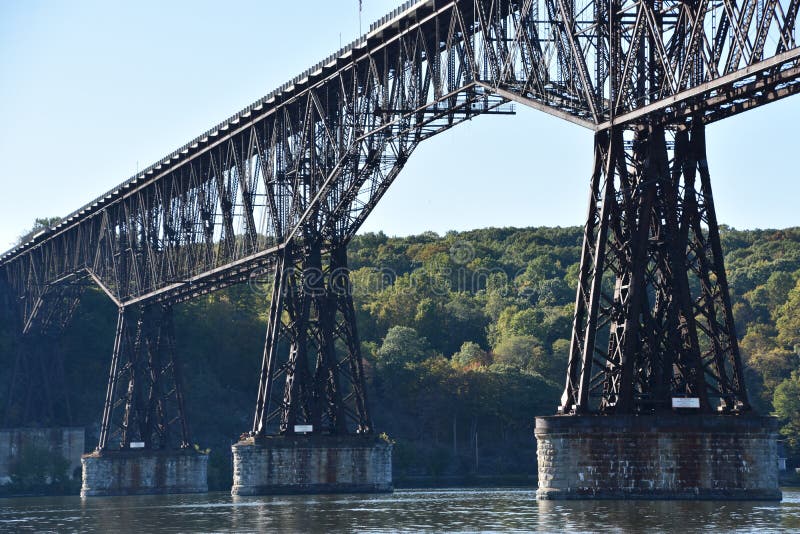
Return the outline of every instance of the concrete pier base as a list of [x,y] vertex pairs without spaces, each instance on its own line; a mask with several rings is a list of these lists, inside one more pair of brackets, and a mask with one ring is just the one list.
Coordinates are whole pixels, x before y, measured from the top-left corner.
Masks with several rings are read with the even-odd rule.
[[752,416],[692,415],[667,414],[655,416],[557,416],[536,418],[536,428],[539,481],[537,499],[653,499],[780,500],[777,464],[777,423],[775,418]]
[[208,456],[193,450],[148,451],[142,450],[100,451],[85,455],[81,458],[83,473],[81,497],[96,496],[194,493],[208,492],[207,477],[207,466]]
[[392,445],[375,437],[355,436],[271,436],[258,438],[248,438],[232,446],[234,467],[232,495],[300,494],[323,493],[376,493],[392,491]]

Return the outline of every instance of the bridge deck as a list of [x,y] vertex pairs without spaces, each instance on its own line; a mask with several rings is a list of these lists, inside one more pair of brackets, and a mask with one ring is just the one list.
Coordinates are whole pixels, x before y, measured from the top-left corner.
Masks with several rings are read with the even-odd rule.
[[653,5],[627,0],[619,2],[608,25],[608,4],[600,0],[583,0],[573,4],[559,0],[424,0],[407,2],[372,25],[364,35],[49,228],[0,257],[0,272],[20,301],[28,325],[49,298],[58,299],[56,286],[82,278],[94,280],[119,306],[158,300],[178,301],[245,280],[253,269],[266,266],[288,242],[312,239],[346,244],[391,184],[419,142],[483,113],[513,113],[508,101],[530,106],[597,131],[656,121],[676,126],[693,121],[712,122],[800,91],[800,51],[795,23],[800,0],[746,1],[740,6],[727,2],[666,0],[657,12]]

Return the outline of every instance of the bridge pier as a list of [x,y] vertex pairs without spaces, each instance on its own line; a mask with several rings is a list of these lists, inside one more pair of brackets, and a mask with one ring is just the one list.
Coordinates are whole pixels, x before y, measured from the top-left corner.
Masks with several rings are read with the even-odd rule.
[[777,423],[774,418],[753,416],[698,415],[691,416],[681,415],[557,416],[536,418],[536,434],[539,479],[537,496],[539,500],[609,499],[780,500],[777,464]]
[[157,305],[133,310],[120,308],[99,443],[95,451],[82,457],[83,480],[81,497],[119,495],[197,493],[207,491],[207,455],[192,448],[185,413],[179,364],[176,357],[171,305]]
[[82,456],[83,478],[80,497],[127,495],[197,493],[208,492],[207,477],[207,469],[208,455],[189,449],[161,451],[143,450],[96,451]]
[[776,445],[778,424],[772,419],[753,415],[746,388],[728,286],[707,161],[704,123],[699,118],[667,127],[653,122],[597,132],[588,219],[586,223],[566,383],[556,417],[537,417],[536,430],[539,471],[538,499],[722,499],[779,500]]
[[379,493],[392,491],[392,445],[383,440],[367,436],[272,436],[260,438],[248,438],[233,445],[233,483],[231,494],[240,496],[273,494],[314,493]]
[[275,266],[265,348],[253,427],[248,436],[232,447],[234,462],[233,495],[313,493],[392,492],[391,443],[374,436],[368,410],[363,368],[344,244],[337,243],[325,246],[319,240],[294,247],[287,247]]

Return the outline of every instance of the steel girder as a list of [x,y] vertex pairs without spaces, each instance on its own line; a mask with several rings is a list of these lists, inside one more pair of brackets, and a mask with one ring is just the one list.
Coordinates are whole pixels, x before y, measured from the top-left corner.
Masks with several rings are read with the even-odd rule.
[[145,449],[189,448],[191,442],[184,406],[180,366],[175,350],[174,329],[171,306],[156,305],[148,307],[133,307],[119,310],[114,346],[97,450],[126,449],[131,447],[131,443],[140,442]]
[[702,122],[697,123],[669,131],[662,126],[644,126],[632,131],[604,131],[597,134],[588,220],[585,229],[566,385],[558,412],[562,413],[647,413],[671,409],[672,397],[698,397],[701,411],[744,411],[750,408],[743,378],[711,189]]
[[149,302],[173,301],[241,281],[243,273],[273,263],[279,250],[309,231],[310,219],[328,242],[347,242],[400,171],[419,141],[482,113],[509,113],[508,109],[497,109],[506,101],[475,84],[475,57],[465,36],[475,30],[454,6],[401,28],[384,30],[385,39],[366,39],[317,73],[282,89],[72,216],[0,260],[21,300],[26,317],[33,314],[42,291],[73,273],[87,274],[120,306]]
[[251,435],[261,436],[267,433],[295,434],[295,425],[311,425],[310,433],[321,434],[371,433],[372,425],[368,411],[362,359],[357,331],[345,248],[341,247],[324,254],[318,244],[308,244],[303,248],[287,247],[281,254],[273,272],[268,328],[253,427]]
[[[253,269],[301,262],[304,254],[339,254],[391,184],[419,142],[479,114],[503,111],[502,105],[511,99],[597,131],[598,139],[635,135],[634,146],[653,147],[664,131],[692,129],[800,91],[800,53],[796,25],[799,0],[543,0],[425,0],[407,3],[374,25],[366,35],[30,240],[0,257],[1,264],[28,330],[48,307],[48,297],[75,280],[90,278],[122,309],[176,303],[247,279]],[[676,316],[689,313],[681,283],[668,275],[678,262],[677,238],[670,236],[674,250],[668,254],[651,250],[647,223],[637,221],[633,199],[618,200],[620,221],[612,228],[598,227],[585,258],[581,292],[592,282],[593,255],[610,238],[612,254],[603,268],[620,277],[619,304],[627,307],[630,280],[647,288],[632,292],[640,304],[651,291],[662,300],[682,303],[661,306],[654,322],[634,327],[634,314],[613,322],[620,336],[604,361],[632,373],[622,362],[634,343],[649,343],[646,353],[655,355],[657,346],[676,348],[676,339],[661,339]],[[601,305],[579,297],[571,367],[574,374],[576,357],[597,325],[580,326],[579,317],[599,317],[592,307]],[[713,380],[727,406],[746,405],[743,389],[718,362]],[[636,387],[611,380],[603,409],[633,409]],[[727,310],[720,253],[701,255],[712,264],[710,280],[721,287],[707,290],[723,306],[704,309],[708,316]],[[724,332],[709,335],[720,343],[722,358],[737,361],[732,324],[709,318],[715,328],[725,323]],[[644,170],[636,149],[624,149],[629,161],[600,171],[620,177],[626,164],[634,182]],[[666,215],[673,197],[659,193],[648,200]],[[573,373],[563,403],[566,410],[576,402]],[[664,386],[667,362],[646,376]],[[716,223],[698,216],[698,224],[708,224],[708,236],[716,234]],[[691,345],[692,335],[682,330],[682,343]],[[302,315],[297,329],[311,332]],[[281,416],[284,430],[295,415]],[[689,385],[690,371],[678,372]],[[652,231],[667,232],[665,223]],[[281,307],[270,326],[281,317]]]
[[85,285],[78,282],[53,287],[42,296],[42,313],[37,314],[23,325],[21,316],[15,312],[14,294],[0,270],[0,303],[3,323],[8,334],[5,352],[8,382],[2,386],[7,387],[2,424],[6,428],[33,425],[65,426],[73,424],[66,377],[64,371],[64,357],[60,336],[76,309]]
[[800,85],[796,22],[799,0],[694,1],[544,0],[431,0],[408,3],[371,27],[371,32],[65,219],[60,224],[0,258],[28,319],[36,311],[42,292],[76,274],[89,275],[118,305],[186,298],[241,281],[244,272],[273,263],[279,250],[295,238],[311,212],[320,212],[319,231],[340,242],[352,235],[396,176],[418,142],[475,115],[493,111],[508,98],[597,130],[641,122],[679,123],[697,119],[707,123],[797,92]]

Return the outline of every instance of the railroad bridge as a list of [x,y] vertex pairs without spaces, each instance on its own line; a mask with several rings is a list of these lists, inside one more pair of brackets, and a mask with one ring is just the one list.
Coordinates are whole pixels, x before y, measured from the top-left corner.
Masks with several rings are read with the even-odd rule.
[[[774,448],[774,424],[750,414],[726,281],[705,146],[705,125],[800,92],[800,51],[796,21],[800,0],[424,0],[407,2],[369,27],[367,33],[270,93],[0,257],[3,304],[20,334],[12,401],[25,404],[18,412],[55,404],[52,336],[67,326],[85,283],[96,284],[119,309],[100,435],[95,453],[84,458],[84,495],[130,491],[124,469],[177,470],[185,479],[159,482],[158,491],[193,491],[204,485],[185,473],[206,468],[190,450],[171,318],[174,305],[247,280],[255,269],[270,269],[274,274],[259,386],[249,435],[235,446],[234,492],[341,490],[384,490],[391,487],[390,450],[374,441],[347,268],[347,245],[421,142],[479,114],[513,114],[513,105],[528,106],[594,131],[594,158],[567,374],[557,416],[538,420],[540,497],[709,495],[774,498],[778,487],[769,480],[749,486],[712,456],[687,467],[680,443],[671,448],[673,468],[714,472],[713,482],[697,476],[655,481],[641,452],[688,433],[706,448],[732,446],[719,436],[734,435],[743,448],[728,453],[750,458],[759,447]],[[592,465],[608,445],[586,437],[595,434],[614,440],[639,435],[636,479],[607,488],[602,480],[584,481],[584,467],[614,480],[626,478],[612,467],[635,459],[622,444],[609,465]],[[299,457],[318,466],[333,457],[324,482],[296,474]],[[339,470],[344,460],[359,468]]]

